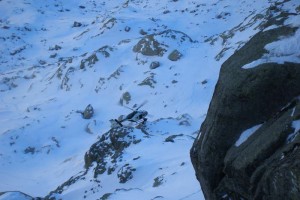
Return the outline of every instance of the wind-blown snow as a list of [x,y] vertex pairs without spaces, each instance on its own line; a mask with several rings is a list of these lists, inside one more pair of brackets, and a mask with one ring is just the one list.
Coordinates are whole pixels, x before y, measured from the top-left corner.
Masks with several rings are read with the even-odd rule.
[[257,125],[256,125],[248,129],[241,133],[241,134],[238,140],[236,141],[235,146],[239,146],[243,143],[254,133],[263,125],[261,124]]

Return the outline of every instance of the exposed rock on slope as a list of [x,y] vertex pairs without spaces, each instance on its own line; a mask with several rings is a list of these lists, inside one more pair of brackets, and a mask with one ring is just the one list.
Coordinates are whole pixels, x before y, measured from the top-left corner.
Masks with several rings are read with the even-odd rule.
[[[85,166],[86,170],[81,172],[75,176],[71,177],[71,178],[49,194],[45,199],[57,199],[66,190],[78,181],[88,179],[88,173],[92,172],[92,177],[90,181],[96,183],[99,188],[101,180],[98,180],[98,176],[106,172],[110,176],[118,168],[122,160],[123,150],[130,146],[132,144],[136,144],[141,142],[142,135],[140,135],[140,138],[133,134],[134,128],[128,127],[120,127],[118,128],[113,128],[109,131],[103,134],[101,138],[95,143],[91,146],[90,150],[86,153],[84,158],[85,162]],[[117,174],[120,183],[124,183],[133,178],[133,174],[132,174],[135,170],[133,167],[126,163],[125,165],[121,167]]]
[[[131,144],[131,143],[136,144],[142,140],[135,137],[137,136],[132,134],[134,128],[128,127],[121,127],[119,128],[114,128],[102,136],[100,140],[96,143],[92,145],[90,149],[85,155],[85,167],[87,168],[91,166],[92,162],[97,162],[97,165],[94,171],[94,177],[96,177],[100,174],[103,174],[107,169],[109,174],[116,170],[118,160],[122,160],[122,156],[123,150]],[[110,162],[106,161],[111,158]],[[106,166],[110,164],[112,166]]]
[[[250,41],[227,60],[222,66],[219,79],[205,120],[200,129],[200,135],[195,141],[191,151],[191,158],[206,199],[300,199],[300,165],[299,148],[300,142],[299,130],[300,106],[299,100],[300,90],[300,64],[286,62],[282,64],[274,63],[265,63],[249,69],[242,69],[244,65],[260,58],[267,52],[264,48],[267,44],[277,40],[283,36],[290,36],[295,34],[296,28],[284,26],[256,34]],[[240,145],[235,144],[244,131],[259,124],[262,124],[251,136]]]
[[[140,196],[148,192],[146,199],[156,199],[157,196],[167,199],[175,199],[177,198],[167,196],[173,192],[166,191],[168,184],[173,184],[177,185],[181,181],[183,176],[179,176],[179,174],[190,168],[185,157],[184,159],[174,160],[182,151],[180,147],[187,147],[186,143],[192,139],[191,135],[196,127],[191,116],[184,114],[175,118],[161,119],[134,127],[128,127],[125,122],[123,127],[115,127],[103,134],[98,139],[89,149],[85,154],[84,158],[85,166],[81,171],[75,174],[45,197],[44,200],[74,199],[140,199]],[[173,156],[171,166],[167,166],[162,163],[156,161],[165,157],[168,163],[170,159],[168,152],[173,146],[177,149]],[[147,168],[143,169],[140,165],[150,162]],[[157,192],[154,193],[146,188],[149,187]],[[180,185],[177,187],[191,187],[188,185]],[[190,193],[184,196],[191,197]],[[162,132],[161,126],[165,127]],[[166,141],[168,137],[170,142]],[[173,191],[173,185],[170,190]],[[176,128],[172,127],[176,124]],[[147,182],[148,186],[144,186]],[[197,186],[196,183],[192,186]]]
[[147,56],[162,56],[166,50],[162,47],[161,46],[158,41],[155,40],[153,35],[149,35],[143,38],[134,46],[133,51],[136,52],[140,53]]

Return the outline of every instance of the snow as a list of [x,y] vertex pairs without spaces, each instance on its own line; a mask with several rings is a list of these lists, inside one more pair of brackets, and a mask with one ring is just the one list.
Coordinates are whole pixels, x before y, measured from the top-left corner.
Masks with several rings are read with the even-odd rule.
[[288,143],[292,142],[299,133],[300,127],[300,120],[296,120],[292,122],[292,128],[294,128],[294,132],[288,135],[287,140]]
[[265,48],[268,52],[268,53],[262,56],[263,57],[243,66],[242,68],[244,69],[248,69],[253,68],[265,63],[273,63],[284,64],[284,62],[289,62],[300,63],[300,29],[298,29],[294,35],[266,45]]
[[[294,35],[290,36],[286,36],[285,38],[279,38],[279,40],[266,45],[265,49],[269,53],[265,53],[260,59],[252,61],[252,62],[241,67],[244,69],[251,69],[266,63],[273,63],[284,64],[285,62],[289,62],[300,63],[300,28],[299,30],[300,24],[300,16],[298,15],[291,15],[284,23],[284,25],[297,28],[297,30]],[[286,10],[286,12],[290,12],[294,13],[296,8],[294,3],[296,2],[292,1],[284,5],[282,9]],[[264,31],[276,28],[278,28],[278,26],[276,26],[272,25],[272,26],[264,30]]]
[[31,200],[31,198],[27,196],[20,192],[8,192],[2,195],[0,195],[0,200]]
[[296,109],[296,107],[294,107],[291,114],[291,117],[293,117]]
[[263,125],[261,124],[257,125],[256,125],[242,132],[238,140],[236,141],[235,146],[237,146],[237,147],[241,145],[243,143],[253,134]]
[[[253,19],[256,14],[263,14],[273,1],[255,1],[251,2],[233,1],[156,1],[91,1],[75,0],[35,1],[15,0],[13,1],[0,1],[1,20],[0,50],[0,180],[0,192],[18,190],[35,197],[39,196],[43,197],[73,176],[80,174],[84,169],[84,155],[100,136],[110,129],[110,120],[131,112],[119,103],[124,93],[129,92],[132,98],[126,106],[131,107],[149,101],[141,108],[149,113],[147,127],[152,136],[143,139],[141,143],[128,147],[124,154],[124,162],[130,162],[136,169],[131,180],[124,184],[119,184],[116,174],[101,176],[101,188],[93,179],[92,168],[84,179],[70,186],[59,196],[63,199],[75,199],[93,188],[98,192],[86,194],[86,199],[94,199],[106,193],[112,193],[110,199],[149,199],[159,196],[169,199],[204,199],[189,158],[189,150],[204,119],[217,81],[221,64],[254,34],[259,31],[256,27],[261,21]],[[167,50],[163,56],[147,56],[131,51],[143,36],[139,33],[141,29],[154,36]],[[290,57],[297,47],[296,43],[291,49],[279,42],[267,47],[277,54],[288,51]],[[91,119],[85,121],[77,111],[85,108],[89,103],[93,106],[95,113]],[[173,62],[166,57],[176,48],[183,55],[180,60]],[[96,54],[98,61],[80,70],[81,62]],[[163,184],[158,187],[152,187],[156,177],[163,177]],[[285,42],[299,42],[299,31],[296,37],[285,38]],[[153,70],[149,68],[152,61],[159,61],[161,66]],[[175,138],[173,142],[165,142],[166,138],[173,135],[182,135]],[[106,50],[109,56],[97,51],[102,47],[111,47]],[[295,17],[286,23],[298,25]],[[152,85],[140,85],[146,79],[150,80]],[[83,24],[79,27],[72,27],[75,21]],[[144,135],[140,130],[135,130],[135,135]],[[189,126],[179,125],[183,119]],[[62,49],[52,50],[57,44]],[[137,156],[141,156],[139,160],[131,161]],[[279,45],[283,48],[276,50],[275,45]],[[130,27],[130,31],[126,32],[124,27]]]

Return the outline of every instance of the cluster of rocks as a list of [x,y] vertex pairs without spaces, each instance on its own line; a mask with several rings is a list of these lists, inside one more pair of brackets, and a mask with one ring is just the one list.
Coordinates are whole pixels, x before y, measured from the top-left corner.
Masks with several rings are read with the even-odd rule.
[[[147,34],[146,32],[142,31],[141,35],[146,35],[133,47],[133,51],[137,53],[141,53],[142,55],[149,56],[163,56],[168,50],[167,51],[168,46],[159,42],[155,37],[164,33],[158,34]],[[181,52],[179,50],[175,49],[169,53],[168,58],[170,61],[177,61],[183,56]],[[150,69],[154,69],[160,66],[160,63],[157,61],[151,62]],[[175,34],[169,37],[173,37],[175,40],[176,38]],[[165,32],[164,34],[169,34],[169,32]]]
[[[94,177],[95,177],[106,172],[109,174],[111,174],[115,171],[118,166],[118,162],[122,160],[123,150],[128,147],[132,144],[136,144],[141,142],[141,138],[132,133],[134,132],[134,128],[130,127],[117,127],[111,129],[108,133],[103,134],[99,141],[92,145],[89,151],[85,155],[84,160],[85,158],[85,167],[88,168],[95,162],[96,166],[94,170]],[[125,183],[128,178],[132,176],[132,171],[135,171],[129,164],[127,165],[125,164],[120,170],[118,174],[121,183]],[[130,171],[129,175],[123,175]]]
[[49,193],[45,198],[45,200],[54,200],[61,194],[70,186],[77,182],[77,181],[86,179],[86,176],[90,169],[92,170],[94,179],[93,181],[98,182],[98,176],[105,173],[111,175],[115,172],[115,174],[119,180],[120,183],[125,183],[129,180],[133,178],[134,172],[136,170],[132,165],[128,163],[122,164],[123,154],[124,150],[131,145],[141,143],[143,136],[141,135],[136,135],[134,132],[134,128],[130,127],[117,127],[111,129],[107,132],[102,135],[96,143],[94,143],[86,153],[84,157],[85,165],[85,171],[80,172],[78,175],[72,177],[60,186],[55,190]]
[[81,59],[80,69],[83,69],[87,66],[91,67],[92,66],[98,61],[99,61],[99,60],[96,54],[95,53],[91,55],[87,58],[82,60]]

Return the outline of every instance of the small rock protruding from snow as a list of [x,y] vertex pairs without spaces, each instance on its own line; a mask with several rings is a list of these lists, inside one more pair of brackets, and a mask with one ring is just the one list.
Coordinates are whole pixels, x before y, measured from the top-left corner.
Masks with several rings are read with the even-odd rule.
[[82,23],[75,21],[74,22],[72,27],[81,27],[82,25]]
[[160,65],[161,64],[157,61],[153,61],[150,65],[150,69],[155,69],[159,67]]
[[142,35],[147,35],[147,32],[142,29],[138,32]]
[[163,175],[156,177],[154,180],[153,187],[158,187],[163,184],[164,180],[164,175]]
[[49,51],[54,51],[55,50],[56,51],[62,49],[62,47],[58,45],[53,46],[55,47],[49,47]]
[[128,26],[126,26],[124,30],[127,32],[128,32],[132,29]]
[[129,104],[130,100],[131,100],[131,96],[129,92],[126,91],[126,92],[122,94],[122,96],[120,100],[120,104],[123,105],[125,104],[123,103]]
[[201,84],[204,85],[208,83],[208,81],[206,79],[202,81]]
[[175,141],[174,140],[175,138],[183,136],[183,134],[180,134],[176,135],[172,135],[166,138],[165,141],[166,142],[170,142],[174,143]]
[[82,114],[83,118],[85,119],[89,119],[93,117],[94,111],[94,110],[91,104],[89,104],[85,109],[83,113]]
[[174,50],[169,54],[168,59],[172,61],[176,61],[180,59],[182,56],[182,55],[178,50]]

